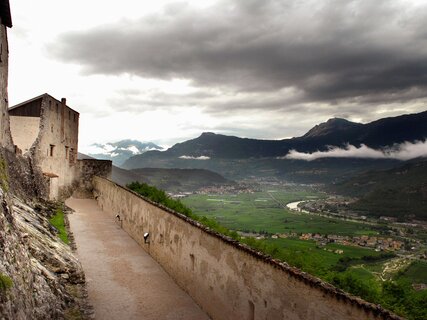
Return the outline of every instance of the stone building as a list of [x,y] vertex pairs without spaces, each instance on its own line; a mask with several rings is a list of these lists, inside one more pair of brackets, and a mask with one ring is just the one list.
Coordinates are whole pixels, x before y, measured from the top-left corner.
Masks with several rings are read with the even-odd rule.
[[9,4],[9,0],[0,0],[0,98],[0,145],[7,148],[11,148],[13,147],[10,134],[8,114],[7,112],[8,108],[8,94],[7,90],[8,86],[8,60],[9,52],[7,34],[7,28],[12,28],[12,22]]
[[49,183],[49,199],[58,199],[70,193],[79,175],[79,171],[77,162],[78,142],[79,113],[67,106],[65,97],[60,101],[47,94],[43,94],[27,101],[21,103],[9,109],[10,127],[14,144],[18,153],[30,156],[33,162],[33,166],[38,166],[42,171]]

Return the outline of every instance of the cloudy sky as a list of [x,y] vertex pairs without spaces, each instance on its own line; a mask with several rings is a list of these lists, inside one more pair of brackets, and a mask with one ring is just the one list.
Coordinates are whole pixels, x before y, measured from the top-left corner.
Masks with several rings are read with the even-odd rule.
[[14,26],[9,30],[10,56],[9,101],[13,105],[46,92],[57,98],[66,97],[68,105],[81,113],[80,147],[83,152],[90,143],[115,141],[130,138],[170,145],[197,136],[204,131],[255,138],[276,139],[302,135],[313,126],[332,117],[343,117],[354,121],[367,122],[384,117],[427,110],[427,1],[389,0],[344,1],[296,0],[216,0],[172,1],[166,0],[146,1],[136,0],[106,1],[10,0]]

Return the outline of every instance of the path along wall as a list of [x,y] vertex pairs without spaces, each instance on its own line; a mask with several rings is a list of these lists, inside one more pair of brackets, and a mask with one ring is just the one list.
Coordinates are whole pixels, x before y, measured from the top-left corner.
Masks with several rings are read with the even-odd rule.
[[[381,308],[351,296],[313,277],[270,258],[230,239],[211,231],[183,215],[176,213],[104,178],[94,177],[94,195],[102,208],[113,216],[120,215],[122,228],[143,247],[205,311],[213,319],[342,319],[399,319],[398,317]],[[145,243],[143,236],[145,232],[149,233],[149,243]]]

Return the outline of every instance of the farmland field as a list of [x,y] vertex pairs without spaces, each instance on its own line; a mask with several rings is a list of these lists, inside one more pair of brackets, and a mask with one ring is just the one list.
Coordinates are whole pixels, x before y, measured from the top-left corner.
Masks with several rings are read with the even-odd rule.
[[361,223],[341,220],[334,218],[329,218],[301,213],[294,212],[284,208],[287,203],[300,200],[309,200],[319,195],[301,191],[292,193],[279,190],[266,191],[233,195],[193,195],[183,199],[182,202],[193,210],[196,214],[216,219],[220,224],[233,230],[263,232],[272,234],[277,233],[311,233],[345,235],[357,236],[360,235],[370,235],[378,233],[371,226]]
[[293,237],[272,239],[269,235],[264,243],[275,248],[275,257],[320,277],[326,276],[329,272],[335,270],[341,259],[350,259],[352,266],[364,263],[366,267],[362,270],[351,270],[356,275],[363,273],[374,277],[375,272],[369,269],[370,264],[379,265],[375,268],[381,271],[384,261],[371,261],[367,263],[361,259],[368,256],[378,257],[382,254],[371,249],[354,246],[348,246],[332,243],[321,246],[314,241],[300,240],[296,235],[304,233],[318,233],[324,235],[346,235],[350,236],[371,235],[379,233],[371,225],[292,211],[287,209],[285,205],[290,202],[318,197],[322,195],[301,191],[293,192],[278,190],[264,190],[266,191],[233,195],[193,195],[182,200],[197,214],[216,219],[222,225],[232,230],[262,234],[293,234]]
[[[323,247],[318,247],[314,241],[308,241],[297,239],[269,239],[265,241],[281,248],[276,257],[282,260],[291,262],[291,264],[315,275],[320,276],[326,275],[329,271],[333,269],[340,259],[346,257],[353,259],[360,259],[363,257],[370,256],[377,257],[381,254],[371,249],[369,249],[342,245],[330,243]],[[337,253],[337,250],[342,250],[342,253]]]

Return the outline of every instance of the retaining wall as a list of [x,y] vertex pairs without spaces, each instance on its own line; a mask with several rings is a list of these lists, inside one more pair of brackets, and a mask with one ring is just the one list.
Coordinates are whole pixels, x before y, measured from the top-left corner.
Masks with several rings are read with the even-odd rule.
[[[135,193],[104,178],[94,177],[94,193],[99,205],[113,216],[119,215],[123,229],[142,246],[201,307],[213,319],[327,319],[399,319],[398,317],[381,308],[349,295],[318,279],[251,249],[231,239],[216,233],[181,214],[175,212],[140,196]],[[143,236],[145,232],[149,233],[149,243],[145,243]]]

